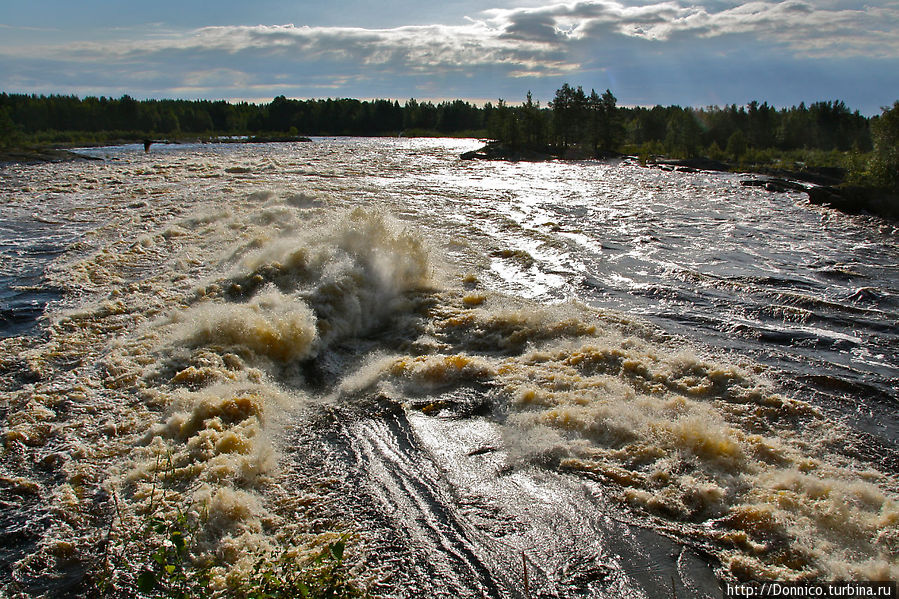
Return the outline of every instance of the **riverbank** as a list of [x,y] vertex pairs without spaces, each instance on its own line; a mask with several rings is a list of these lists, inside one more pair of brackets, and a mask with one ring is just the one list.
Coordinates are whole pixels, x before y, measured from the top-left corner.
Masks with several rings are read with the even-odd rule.
[[787,169],[778,164],[762,164],[742,165],[700,157],[691,159],[675,160],[662,158],[645,162],[646,166],[685,172],[706,171],[733,172],[759,177],[740,181],[745,186],[764,187],[767,191],[780,193],[794,191],[808,193],[810,204],[831,207],[847,214],[867,213],[890,219],[899,220],[899,197],[887,191],[871,185],[853,184],[847,181],[847,173],[844,168],[836,166],[802,166],[795,169]]
[[194,135],[175,138],[158,139],[139,137],[127,137],[94,141],[54,143],[39,143],[0,149],[0,164],[16,163],[23,164],[32,164],[52,162],[64,162],[80,160],[101,160],[96,157],[79,153],[72,150],[78,148],[101,147],[131,144],[142,144],[149,141],[151,145],[164,144],[209,143],[278,143],[311,142],[309,137],[297,135],[277,134],[263,134],[252,136],[236,136],[208,137]]
[[646,167],[679,172],[696,172],[705,171],[738,173],[760,177],[743,180],[742,185],[762,187],[771,192],[798,191],[808,193],[810,204],[828,206],[849,214],[868,213],[885,218],[899,220],[899,196],[874,186],[847,183],[847,169],[836,165],[814,166],[796,164],[796,168],[785,168],[781,162],[764,164],[759,163],[747,164],[697,157],[685,159],[675,159],[662,156],[640,157],[613,152],[592,153],[580,148],[570,148],[561,152],[551,148],[536,150],[529,148],[514,148],[502,143],[492,142],[477,150],[466,152],[459,156],[464,160],[540,161],[548,160],[631,159]]
[[80,154],[64,149],[45,147],[38,148],[15,148],[0,150],[0,164],[14,163],[27,164],[31,164],[51,162],[64,162],[80,160],[98,160],[98,158]]

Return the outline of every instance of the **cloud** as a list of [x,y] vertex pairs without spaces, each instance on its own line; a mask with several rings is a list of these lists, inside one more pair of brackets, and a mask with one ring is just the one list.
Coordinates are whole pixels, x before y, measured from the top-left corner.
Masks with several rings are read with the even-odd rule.
[[[708,80],[704,73],[733,73],[749,61],[776,69],[818,61],[814,72],[821,72],[821,62],[878,61],[894,70],[899,59],[899,2],[872,0],[863,8],[851,0],[754,0],[746,3],[729,0],[652,0],[635,5],[635,0],[577,0],[534,7],[489,9],[457,23],[376,28],[279,25],[212,26],[180,31],[149,27],[114,40],[35,44],[0,42],[0,87],[27,91],[60,88],[142,90],[154,96],[188,93],[198,96],[233,97],[273,90],[300,96],[335,92],[369,97],[376,94],[404,97],[426,90],[433,95],[494,96],[512,90],[558,86],[563,79],[614,88],[616,79],[632,81],[638,73],[649,87],[666,80],[673,69],[696,84],[723,86],[724,82]],[[705,71],[689,66],[712,61],[725,66]]]
[[329,60],[346,61],[368,66],[385,65],[416,69],[492,64],[513,66],[539,71],[544,64],[551,73],[579,66],[566,55],[571,44],[595,41],[612,36],[656,42],[746,34],[781,46],[797,56],[858,55],[899,58],[899,9],[894,2],[862,9],[820,8],[804,0],[752,1],[717,10],[667,1],[632,7],[618,0],[584,0],[570,3],[556,3],[537,8],[491,9],[461,25],[404,26],[388,29],[271,25],[206,27],[179,33],[168,33],[112,42],[80,42],[61,47],[23,48],[21,52],[71,60],[133,60],[170,51],[268,55],[296,61]]
[[2,23],[0,23],[0,29],[8,30],[12,31],[35,32],[52,32],[59,30],[55,28],[42,27],[20,26],[14,26]]
[[201,28],[179,35],[164,35],[137,40],[123,40],[109,43],[83,42],[71,44],[64,48],[48,47],[28,50],[29,54],[62,60],[87,61],[117,61],[148,60],[173,52],[270,57],[289,62],[337,61],[356,64],[365,67],[390,65],[398,68],[420,70],[435,68],[466,68],[479,65],[506,65],[551,71],[577,66],[565,64],[560,49],[537,39],[507,38],[499,31],[483,22],[473,22],[462,26],[435,25],[398,27],[391,29],[372,29],[337,27],[315,27],[287,25],[223,26]]
[[536,36],[547,41],[560,39],[560,34],[569,39],[585,41],[611,35],[638,38],[655,42],[664,42],[674,39],[714,37],[751,33],[759,39],[778,44],[795,56],[822,57],[847,54],[899,58],[899,6],[894,2],[860,8],[823,8],[802,0],[754,1],[716,10],[698,5],[684,5],[674,2],[660,2],[638,6],[630,6],[614,0],[587,0],[573,3],[557,3],[538,8],[493,10],[485,12],[486,22],[496,29],[503,30],[505,38],[531,39]]
[[676,35],[690,34],[705,37],[715,37],[739,34],[752,34],[761,39],[779,44],[796,56],[816,57],[820,58],[851,55],[889,57],[899,57],[899,9],[892,7],[829,10],[820,8],[801,0],[787,0],[780,2],[750,2],[717,12],[709,12],[702,8],[693,8],[685,15],[656,24],[641,32],[633,31],[632,34],[653,39],[666,40]]

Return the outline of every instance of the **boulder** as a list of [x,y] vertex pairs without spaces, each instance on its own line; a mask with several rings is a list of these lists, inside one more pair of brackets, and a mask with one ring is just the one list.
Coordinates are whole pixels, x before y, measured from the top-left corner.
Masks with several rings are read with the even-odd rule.
[[805,192],[809,189],[806,186],[796,182],[778,178],[764,178],[762,179],[753,179],[741,180],[740,183],[743,186],[756,187],[763,187],[770,192],[777,192],[782,193],[790,191],[798,191]]
[[731,165],[723,162],[703,157],[695,157],[686,159],[660,159],[655,161],[655,164],[661,167],[671,167],[683,172],[709,171],[726,172],[731,171]]
[[460,155],[460,158],[464,160],[495,160],[518,161],[539,161],[548,160],[555,157],[551,154],[530,149],[524,148],[515,148],[496,142],[492,142],[477,150],[466,152]]
[[882,190],[866,187],[845,185],[839,187],[823,186],[811,187],[807,190],[810,203],[817,205],[825,205],[850,214],[857,214],[865,212],[892,219],[899,219],[899,197]]

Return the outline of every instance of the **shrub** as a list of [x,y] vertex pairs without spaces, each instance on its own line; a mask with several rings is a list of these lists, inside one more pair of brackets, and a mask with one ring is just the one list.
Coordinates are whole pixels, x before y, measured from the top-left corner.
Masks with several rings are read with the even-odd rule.
[[870,174],[875,184],[891,191],[899,193],[899,101],[896,101],[892,108],[884,108],[881,116],[872,121],[872,130],[874,146],[873,158],[869,167]]

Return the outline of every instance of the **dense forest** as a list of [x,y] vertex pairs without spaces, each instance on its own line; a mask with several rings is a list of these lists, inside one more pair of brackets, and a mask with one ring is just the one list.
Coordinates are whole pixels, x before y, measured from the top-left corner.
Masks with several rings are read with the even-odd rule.
[[574,157],[606,156],[620,151],[641,156],[663,155],[680,159],[700,156],[737,163],[770,163],[785,159],[841,166],[846,171],[866,173],[884,187],[899,189],[897,146],[899,139],[899,103],[870,119],[837,100],[780,108],[753,101],[744,106],[692,108],[676,106],[620,107],[611,91],[588,93],[565,83],[546,107],[533,100],[529,92],[523,104],[511,105],[502,100],[479,107],[463,100],[432,102],[351,99],[295,100],[280,96],[268,104],[199,100],[137,100],[125,94],[122,98],[30,95],[0,93],[0,148],[32,144],[101,143],[113,140],[211,138],[226,136],[319,135],[444,135],[489,137],[509,147]]
[[545,146],[564,151],[573,146],[586,148],[595,153],[612,152],[625,148],[636,152],[645,151],[672,156],[726,155],[735,160],[750,150],[774,149],[784,151],[807,149],[866,152],[872,149],[870,120],[856,111],[852,111],[841,101],[826,101],[780,109],[755,101],[743,106],[712,107],[697,109],[677,106],[645,108],[621,108],[609,89],[600,95],[593,89],[588,96],[581,87],[575,89],[565,83],[548,107],[543,109],[529,95],[521,106],[508,107],[501,101],[488,121],[490,136],[512,145]]
[[120,98],[0,94],[0,143],[9,144],[17,140],[55,140],[103,138],[110,133],[135,137],[176,137],[182,135],[238,135],[295,132],[306,135],[395,135],[404,131],[408,134],[469,134],[487,136],[512,144],[562,146],[588,145],[597,150],[615,150],[627,146],[649,146],[658,153],[681,156],[720,151],[738,155],[751,148],[847,150],[868,151],[872,148],[870,120],[839,101],[825,101],[781,110],[755,100],[747,105],[696,109],[679,107],[621,108],[610,91],[588,94],[564,84],[548,107],[542,108],[528,96],[522,105],[512,107],[502,100],[480,107],[461,100],[436,104],[411,99],[402,104],[387,100],[362,101],[352,99],[292,100],[279,95],[270,104],[229,103],[224,101],[136,100],[126,95]]
[[138,101],[127,95],[120,98],[22,95],[1,93],[0,98],[0,144],[27,141],[103,140],[112,137],[131,137],[175,138],[191,136],[253,135],[296,132],[305,135],[396,135],[403,131],[448,134],[485,134],[485,114],[490,113],[490,107],[480,108],[464,101],[443,102],[438,104],[409,100],[402,107],[398,102],[385,100],[363,101],[353,99],[293,100],[280,96],[268,104],[230,103],[223,101],[151,100]]

